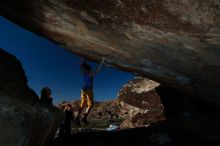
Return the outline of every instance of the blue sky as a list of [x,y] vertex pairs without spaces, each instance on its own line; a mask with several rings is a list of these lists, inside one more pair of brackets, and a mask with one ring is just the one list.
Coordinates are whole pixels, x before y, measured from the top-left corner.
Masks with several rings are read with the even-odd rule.
[[[77,56],[62,48],[58,45],[51,42],[44,38],[38,36],[10,22],[4,18],[0,16],[0,47],[12,54],[16,56],[22,63],[28,79],[28,83],[31,88],[39,95],[40,91],[44,86],[49,86],[52,90],[52,95],[54,99],[54,103],[56,104],[63,100],[70,101],[80,99],[80,91],[82,84],[82,77],[79,70],[80,57]],[[115,99],[120,88],[129,80],[133,78],[133,75],[112,68],[108,68],[104,67],[94,78],[94,92],[95,100],[100,101],[112,99]],[[93,67],[98,66],[96,63],[92,63]]]

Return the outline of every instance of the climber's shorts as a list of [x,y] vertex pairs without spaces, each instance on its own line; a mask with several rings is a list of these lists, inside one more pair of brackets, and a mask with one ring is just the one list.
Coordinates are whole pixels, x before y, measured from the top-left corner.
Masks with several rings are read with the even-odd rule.
[[80,106],[81,108],[85,106],[85,105],[87,101],[87,106],[90,107],[92,107],[94,98],[93,95],[93,89],[89,89],[85,90],[81,90],[81,102]]

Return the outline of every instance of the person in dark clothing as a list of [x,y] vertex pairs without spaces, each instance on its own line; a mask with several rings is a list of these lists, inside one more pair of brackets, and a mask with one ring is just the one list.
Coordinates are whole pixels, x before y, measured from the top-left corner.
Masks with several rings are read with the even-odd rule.
[[50,88],[46,87],[45,87],[41,90],[41,94],[40,101],[41,103],[49,105],[53,105],[53,101],[52,103],[53,99],[51,96],[52,93]]
[[71,135],[71,121],[74,122],[74,117],[72,107],[70,104],[66,104],[68,105],[64,106],[63,110],[64,116],[63,121],[61,123],[59,130],[59,136],[66,135]]

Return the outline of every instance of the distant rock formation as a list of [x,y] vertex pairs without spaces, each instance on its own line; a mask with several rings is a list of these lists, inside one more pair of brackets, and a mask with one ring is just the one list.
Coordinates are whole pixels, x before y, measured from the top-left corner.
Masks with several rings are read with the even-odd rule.
[[186,94],[191,95],[207,102],[220,104],[220,56],[220,0],[119,0],[48,0],[38,1],[22,0],[17,1],[11,0],[1,0],[0,7],[0,14],[8,19],[25,28],[58,43],[60,45],[76,54],[83,56],[96,61],[100,61],[102,57],[106,57],[106,62],[113,66],[122,70],[137,74],[154,80],[167,86],[180,90]]
[[38,98],[35,92],[28,87],[27,82],[27,78],[25,77],[25,73],[20,62],[13,56],[9,54],[0,48],[0,145],[3,146],[47,146],[53,137],[56,131],[60,121],[61,115],[57,108],[53,107],[46,107],[38,105]]

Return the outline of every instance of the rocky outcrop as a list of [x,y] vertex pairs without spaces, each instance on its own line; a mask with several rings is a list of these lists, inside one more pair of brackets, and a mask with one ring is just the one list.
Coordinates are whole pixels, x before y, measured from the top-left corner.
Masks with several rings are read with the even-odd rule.
[[203,1],[197,0],[99,0],[35,0],[36,1],[24,0],[15,1],[13,0],[1,0],[0,9],[0,14],[19,25],[28,29],[51,40],[56,42],[72,52],[96,61],[100,61],[101,57],[105,57],[108,64],[126,71],[138,74],[149,78],[176,89],[205,101],[208,102],[220,104],[220,85],[219,81],[220,65],[220,0],[207,0]]
[[157,123],[161,121],[165,120],[165,115],[164,117],[163,110],[164,108],[161,102],[161,101],[160,97],[155,89],[155,88],[159,86],[160,84],[151,80],[145,78],[139,77],[134,78],[136,79],[131,80],[126,84],[123,87],[120,91],[118,95],[118,100],[122,106],[122,110],[128,113],[128,117],[121,125],[121,127],[126,128],[136,127],[141,126],[148,125],[153,123]]
[[4,51],[5,50],[0,49],[0,67],[1,65],[0,74],[0,135],[0,145],[3,146],[47,146],[50,141],[53,137],[56,131],[59,124],[60,119],[60,115],[59,111],[54,107],[39,106],[38,102],[38,98],[35,92],[28,87],[27,82],[27,78],[25,77],[25,73],[20,62],[13,56]]

